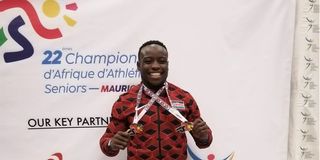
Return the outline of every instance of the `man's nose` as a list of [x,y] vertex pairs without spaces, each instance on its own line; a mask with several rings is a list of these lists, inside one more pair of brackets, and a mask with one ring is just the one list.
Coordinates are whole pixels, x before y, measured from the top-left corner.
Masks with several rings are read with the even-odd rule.
[[155,61],[153,62],[151,67],[153,68],[151,69],[159,69],[160,67],[160,63],[157,61]]

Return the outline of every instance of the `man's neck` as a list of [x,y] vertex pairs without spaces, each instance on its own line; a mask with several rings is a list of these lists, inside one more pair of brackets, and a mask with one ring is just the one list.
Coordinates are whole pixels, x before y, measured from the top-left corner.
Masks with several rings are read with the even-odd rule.
[[149,85],[145,83],[143,83],[146,87],[155,93],[156,92],[161,88],[165,85],[163,84],[157,86]]

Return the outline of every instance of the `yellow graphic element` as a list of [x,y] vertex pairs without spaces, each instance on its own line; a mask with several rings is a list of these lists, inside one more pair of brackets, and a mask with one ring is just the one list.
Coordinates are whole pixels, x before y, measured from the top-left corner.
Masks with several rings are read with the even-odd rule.
[[[45,1],[42,6],[42,10],[44,14],[48,17],[52,18],[58,16],[60,12],[60,8],[59,3],[55,0],[45,0]],[[72,27],[76,25],[76,20],[75,20],[70,17],[66,15],[63,16],[64,20],[67,24],[68,25]],[[73,3],[66,6],[68,10],[68,7],[70,5],[70,9],[69,10],[77,10],[77,6],[76,3]]]
[[66,15],[63,16],[63,17],[66,22],[69,26],[74,26],[76,23],[76,21],[68,16]]
[[60,12],[60,8],[59,3],[54,0],[47,0],[43,3],[42,7],[43,13],[48,17],[52,17],[50,18],[58,16],[59,12]]

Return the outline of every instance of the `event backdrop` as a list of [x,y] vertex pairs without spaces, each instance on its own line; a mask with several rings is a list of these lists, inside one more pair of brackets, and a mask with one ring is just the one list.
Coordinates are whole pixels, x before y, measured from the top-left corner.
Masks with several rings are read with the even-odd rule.
[[294,31],[295,0],[231,0],[227,1],[207,0],[200,1],[184,0],[137,0],[133,1],[117,0],[100,1],[96,0],[1,0],[0,5],[0,126],[0,145],[1,159],[12,160],[24,159],[29,160],[85,160],[126,159],[126,152],[122,151],[116,158],[109,158],[102,154],[99,147],[99,140],[110,119],[110,113],[113,102],[132,85],[140,82],[140,74],[136,68],[138,47],[145,41],[156,39],[166,44],[169,52],[169,81],[192,93],[200,108],[203,118],[211,128],[214,134],[213,144],[207,149],[198,149],[189,135],[189,159],[282,160],[287,158],[291,68]]

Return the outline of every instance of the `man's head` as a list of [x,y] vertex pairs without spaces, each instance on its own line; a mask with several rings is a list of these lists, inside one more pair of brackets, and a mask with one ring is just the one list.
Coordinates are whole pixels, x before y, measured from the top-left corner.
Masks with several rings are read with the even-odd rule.
[[168,74],[168,54],[166,46],[161,42],[159,41],[151,40],[153,41],[148,41],[143,44],[139,49],[137,67],[141,74],[142,81],[148,88],[153,89],[159,89],[165,82],[167,78]]

